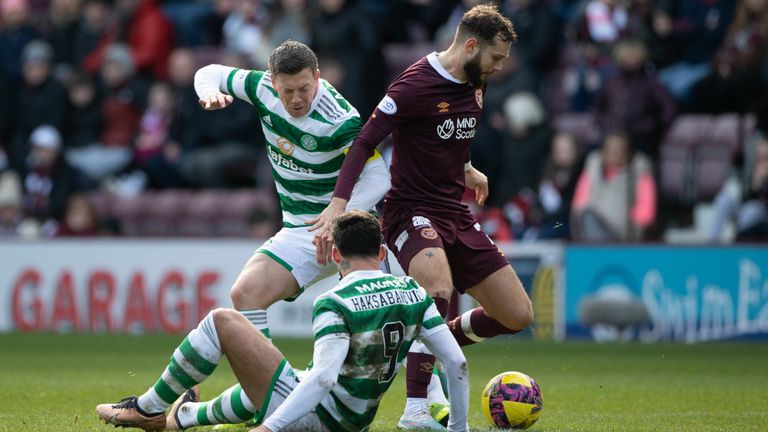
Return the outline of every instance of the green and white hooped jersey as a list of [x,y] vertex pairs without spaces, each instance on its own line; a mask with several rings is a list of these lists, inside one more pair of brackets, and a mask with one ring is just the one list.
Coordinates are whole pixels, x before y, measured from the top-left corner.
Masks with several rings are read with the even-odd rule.
[[270,72],[235,69],[228,76],[227,89],[230,94],[251,103],[257,109],[266,141],[266,145],[281,206],[284,226],[289,227],[304,226],[306,221],[319,214],[330,201],[346,151],[363,126],[356,109],[350,104],[324,79],[319,80],[318,92],[313,100],[308,114],[300,118],[294,118],[284,108],[272,84]]
[[313,328],[315,340],[332,335],[350,337],[350,348],[341,369],[337,383],[326,398],[315,409],[320,419],[333,431],[365,431],[373,420],[382,397],[389,387],[416,336],[425,337],[442,328],[445,324],[429,294],[410,277],[397,277],[378,271],[357,271],[345,277],[337,287],[319,296],[315,301],[313,309]]

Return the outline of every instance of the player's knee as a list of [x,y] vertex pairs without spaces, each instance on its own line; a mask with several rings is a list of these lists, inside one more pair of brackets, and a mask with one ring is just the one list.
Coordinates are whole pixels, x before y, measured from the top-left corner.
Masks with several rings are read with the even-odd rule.
[[239,279],[233,286],[230,291],[230,295],[232,302],[233,306],[237,309],[242,309],[244,305],[248,303],[248,301],[254,297],[254,290],[246,283],[242,283]]
[[228,326],[237,319],[237,315],[241,315],[238,312],[232,309],[220,308],[216,308],[210,312],[210,313],[217,328],[222,328]]
[[500,321],[502,325],[512,330],[517,331],[523,330],[533,322],[534,314],[532,304],[530,300],[526,298],[525,300],[520,302],[520,304],[515,305],[509,313],[505,314],[505,320]]
[[273,303],[271,300],[274,295],[269,287],[265,287],[261,280],[257,280],[252,276],[242,277],[237,280],[230,291],[230,295],[234,308],[238,310],[255,309],[264,309]]
[[423,288],[429,293],[432,298],[441,298],[450,301],[452,289],[447,286],[437,283],[439,284],[432,284],[429,288],[426,286]]

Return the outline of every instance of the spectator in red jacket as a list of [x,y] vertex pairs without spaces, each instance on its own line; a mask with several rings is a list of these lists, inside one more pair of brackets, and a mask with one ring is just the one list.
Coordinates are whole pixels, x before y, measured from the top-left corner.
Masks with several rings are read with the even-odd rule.
[[122,42],[129,46],[137,72],[141,75],[162,79],[168,79],[168,59],[173,47],[173,29],[169,20],[164,16],[154,0],[115,0],[115,9],[119,19],[100,42],[96,50],[84,59],[84,68],[92,73],[97,73],[101,67],[107,47],[116,42]]

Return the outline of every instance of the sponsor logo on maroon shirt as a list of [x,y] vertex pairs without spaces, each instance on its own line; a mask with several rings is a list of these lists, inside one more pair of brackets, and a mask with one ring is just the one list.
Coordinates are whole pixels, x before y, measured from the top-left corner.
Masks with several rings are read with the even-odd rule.
[[469,139],[474,138],[477,129],[475,129],[477,121],[475,117],[463,117],[465,118],[451,119],[447,119],[437,126],[437,135],[442,139],[446,140],[454,137],[454,130],[456,139]]

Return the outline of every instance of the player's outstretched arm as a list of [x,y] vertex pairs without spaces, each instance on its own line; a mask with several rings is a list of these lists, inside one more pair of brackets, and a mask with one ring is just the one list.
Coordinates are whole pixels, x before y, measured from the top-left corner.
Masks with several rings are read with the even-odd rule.
[[199,69],[196,73],[194,79],[194,86],[199,99],[199,103],[202,108],[206,110],[212,110],[221,109],[231,105],[234,99],[231,95],[227,94],[227,79],[234,69],[229,67],[216,64],[212,64]]
[[274,413],[264,421],[262,426],[254,431],[277,431],[289,425],[310,413],[333,388],[337,381],[340,370],[348,351],[350,342],[349,337],[336,334],[331,334],[318,339],[315,343],[311,370]]
[[446,325],[442,324],[427,336],[422,337],[422,341],[430,350],[445,366],[448,379],[448,388],[450,404],[450,415],[448,427],[448,432],[461,432],[468,431],[469,378],[467,361],[460,347]]
[[384,196],[391,186],[391,178],[388,169],[381,156],[377,151],[373,156],[368,160],[355,186],[349,201],[334,197],[328,207],[315,219],[308,221],[312,226],[308,229],[315,232],[313,243],[316,247],[316,258],[318,263],[322,265],[330,261],[331,241],[331,225],[335,216],[345,211],[356,209],[367,211],[371,210]]
[[[316,218],[308,222],[311,226],[308,230],[321,232],[330,229],[333,220],[346,210],[356,184],[368,161],[374,154],[377,146],[395,127],[398,122],[394,119],[386,117],[377,109],[361,130],[348,151],[339,174],[332,199],[324,211]],[[317,263],[323,265],[329,260],[328,242],[320,242],[317,235],[314,241],[317,251]]]

